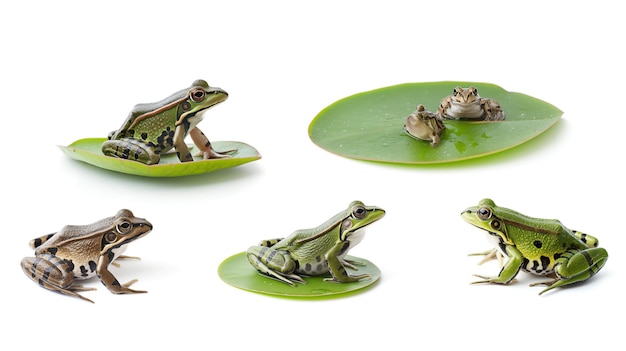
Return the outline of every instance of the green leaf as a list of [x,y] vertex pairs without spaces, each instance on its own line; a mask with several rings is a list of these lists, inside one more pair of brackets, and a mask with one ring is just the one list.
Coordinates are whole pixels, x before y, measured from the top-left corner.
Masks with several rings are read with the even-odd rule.
[[[63,152],[71,158],[108,170],[129,174],[150,177],[175,177],[206,173],[221,169],[234,167],[262,158],[256,149],[244,143],[231,141],[222,141],[212,142],[213,148],[218,152],[233,150],[230,158],[204,160],[196,156],[193,162],[180,162],[174,153],[169,153],[162,156],[158,165],[148,165],[138,162],[104,155],[101,150],[102,144],[107,138],[87,138],[76,141],[68,146],[59,146]],[[192,153],[198,152],[194,147],[189,147]]]
[[324,277],[303,277],[307,284],[301,284],[297,283],[295,287],[287,284],[264,276],[260,274],[252,267],[248,261],[246,253],[244,252],[232,256],[223,261],[218,268],[218,273],[221,279],[228,284],[241,289],[254,292],[292,298],[318,298],[341,297],[355,293],[373,285],[380,278],[381,272],[374,264],[364,259],[355,257],[347,256],[348,259],[358,261],[364,264],[364,266],[358,266],[358,274],[367,273],[371,274],[371,278],[351,283],[340,283],[323,281]]
[[[511,148],[534,138],[555,124],[562,115],[562,111],[548,103],[521,93],[508,92],[494,84],[469,82],[434,82],[430,83],[411,83],[387,87],[358,94],[337,101],[320,112],[309,125],[309,136],[314,143],[327,151],[349,158],[393,163],[414,164],[423,164],[452,162],[484,156]],[[506,121],[495,122],[445,121],[446,130],[442,133],[440,145],[432,147],[429,142],[414,139],[403,131],[407,116],[415,110],[418,104],[422,104],[431,111],[436,111],[441,99],[451,94],[455,86],[468,87],[474,85],[482,97],[498,100],[506,114]]]

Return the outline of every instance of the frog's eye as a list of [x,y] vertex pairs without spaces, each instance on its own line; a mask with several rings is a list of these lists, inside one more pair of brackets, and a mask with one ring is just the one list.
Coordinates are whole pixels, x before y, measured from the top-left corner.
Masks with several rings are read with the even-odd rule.
[[193,89],[190,94],[191,99],[195,102],[198,103],[204,100],[204,99],[206,95],[204,90],[202,89]]
[[112,232],[107,232],[105,236],[105,240],[110,243],[115,241],[117,238],[117,237],[116,233]]
[[122,234],[127,234],[132,228],[132,226],[130,222],[125,220],[117,224],[116,227],[117,231]]
[[489,208],[485,207],[481,207],[477,212],[478,217],[482,220],[486,220],[490,218],[491,218],[492,214],[491,210]]
[[354,208],[352,213],[354,217],[358,219],[362,219],[366,217],[367,213],[366,209],[365,208],[361,206],[356,206],[358,207]]

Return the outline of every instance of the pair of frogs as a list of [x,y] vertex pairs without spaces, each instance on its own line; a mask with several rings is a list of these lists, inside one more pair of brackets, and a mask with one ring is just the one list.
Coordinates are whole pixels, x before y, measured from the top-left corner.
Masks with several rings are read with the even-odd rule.
[[445,128],[443,120],[489,121],[500,121],[505,119],[505,114],[500,105],[496,100],[481,97],[475,87],[464,88],[457,86],[451,95],[446,96],[440,102],[437,112],[434,113],[426,109],[422,104],[418,105],[415,111],[408,116],[404,128],[405,132],[411,136],[419,140],[430,141],[432,146],[437,146],[441,139],[441,134]]
[[[510,284],[520,269],[538,275],[551,275],[551,280],[531,285],[544,284],[548,286],[540,294],[555,288],[587,280],[601,269],[608,258],[607,250],[599,247],[596,238],[563,226],[560,221],[530,217],[509,209],[497,206],[491,199],[483,199],[479,204],[463,211],[461,215],[464,220],[486,231],[494,240],[497,248],[474,255],[485,255],[484,261],[504,256],[508,257],[498,276],[482,278],[478,283]],[[110,291],[117,294],[140,293],[146,292],[128,288],[136,279],[121,285],[107,268],[117,259],[128,258],[122,254],[129,243],[144,236],[152,230],[152,225],[144,219],[135,217],[130,210],[120,210],[116,215],[85,226],[66,226],[56,233],[37,238],[29,243],[35,250],[35,257],[23,258],[21,265],[26,275],[44,288],[91,301],[77,292],[89,289],[73,284],[74,280],[87,279],[96,275]],[[247,256],[251,265],[261,274],[293,286],[297,283],[306,284],[304,276],[328,276],[327,281],[347,283],[369,278],[368,274],[349,275],[347,269],[358,270],[359,262],[346,259],[347,252],[361,241],[366,227],[384,217],[385,211],[379,207],[366,205],[359,201],[353,201],[348,207],[317,227],[311,229],[297,230],[285,238],[265,240],[247,250]]]

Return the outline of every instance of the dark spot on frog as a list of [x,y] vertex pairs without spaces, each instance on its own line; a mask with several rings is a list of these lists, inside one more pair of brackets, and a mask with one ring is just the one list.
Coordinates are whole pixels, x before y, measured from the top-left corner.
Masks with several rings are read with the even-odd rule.
[[145,132],[141,134],[141,136],[142,140],[146,140],[148,138],[148,134]]
[[75,266],[73,262],[74,261],[68,260],[64,260],[64,261],[66,264],[66,272],[70,272],[74,270]]
[[346,252],[350,247],[350,242],[346,241],[340,251],[338,255],[340,255]]
[[96,262],[90,260],[88,263],[88,264],[90,268],[91,272],[95,272],[96,270],[97,265]]
[[305,271],[307,272],[311,272],[312,267],[310,263],[306,263],[305,267],[304,268]]
[[319,256],[317,256],[316,259],[317,262],[321,262],[321,257]]
[[533,264],[531,268],[529,269],[532,271],[537,273],[542,271],[541,270],[540,268],[539,270],[539,262],[535,260],[533,260]]
[[53,248],[48,248],[47,252],[48,250],[48,254],[49,253],[52,255],[56,255],[56,254],[58,250],[57,248],[51,247]]
[[587,234],[583,233],[581,233],[580,239],[583,243],[587,244]]
[[88,276],[88,272],[86,268],[84,268],[86,267],[81,265],[80,268],[82,278],[83,277],[84,277]]
[[561,257],[561,253],[556,253],[555,255],[554,253],[554,257],[553,255],[555,261],[559,259]]
[[545,256],[541,256],[540,258],[543,269],[543,270],[547,270],[550,263],[550,259],[549,258]]
[[533,243],[533,245],[537,248],[541,248],[542,246],[542,242],[539,240],[535,240]]
[[[121,286],[121,285],[117,279],[115,279],[111,284],[111,285],[116,286]],[[103,282],[103,283],[105,286],[107,285]]]
[[172,130],[168,127],[167,130],[163,131],[162,132],[157,138],[157,145],[161,148],[166,148],[166,146],[170,146],[174,144],[173,143],[174,131]]
[[194,117],[190,115],[182,121],[182,125],[184,129],[185,134],[186,136],[189,131],[190,127],[189,118]]

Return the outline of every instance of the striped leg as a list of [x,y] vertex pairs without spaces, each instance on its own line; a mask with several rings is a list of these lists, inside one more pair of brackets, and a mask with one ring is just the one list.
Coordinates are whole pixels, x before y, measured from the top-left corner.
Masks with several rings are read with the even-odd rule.
[[35,257],[27,257],[22,260],[21,265],[25,274],[32,280],[42,287],[54,291],[67,295],[77,297],[90,302],[94,302],[75,292],[80,291],[96,290],[93,288],[84,288],[80,285],[72,285],[74,278],[71,265],[64,260],[49,254],[42,254]]
[[270,244],[272,240],[261,242],[261,245],[250,247],[247,251],[247,257],[251,265],[261,274],[273,278],[290,285],[294,287],[296,282],[303,284],[307,284],[301,277],[294,273],[297,267],[297,265],[288,252],[280,250],[273,249],[269,246],[265,246],[264,244]]
[[568,285],[587,280],[598,272],[604,265],[608,258],[608,254],[606,250],[602,248],[590,248],[580,251],[568,252],[561,256],[557,261],[554,269],[557,276],[554,280],[532,284],[531,286],[544,284],[549,287],[540,292],[540,294],[555,288]]

